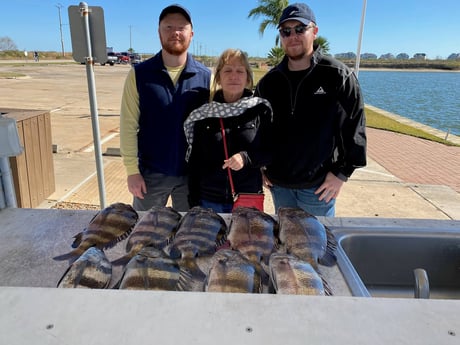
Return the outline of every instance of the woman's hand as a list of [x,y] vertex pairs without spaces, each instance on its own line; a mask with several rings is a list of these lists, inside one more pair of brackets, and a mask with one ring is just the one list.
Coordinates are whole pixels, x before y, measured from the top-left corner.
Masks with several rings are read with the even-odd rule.
[[224,169],[229,168],[233,170],[237,171],[243,168],[244,166],[244,161],[242,156],[240,153],[236,153],[227,160],[224,160],[224,163],[222,167]]

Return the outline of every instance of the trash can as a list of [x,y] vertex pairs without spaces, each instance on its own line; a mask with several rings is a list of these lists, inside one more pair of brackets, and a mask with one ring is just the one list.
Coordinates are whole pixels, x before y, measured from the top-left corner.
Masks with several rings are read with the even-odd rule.
[[20,155],[9,158],[13,177],[16,197],[18,207],[23,208],[34,208],[41,204],[45,199],[55,191],[55,185],[54,166],[52,154],[51,119],[50,112],[41,110],[5,109],[0,108],[0,112],[6,117],[12,118],[16,120],[19,137],[23,151]]

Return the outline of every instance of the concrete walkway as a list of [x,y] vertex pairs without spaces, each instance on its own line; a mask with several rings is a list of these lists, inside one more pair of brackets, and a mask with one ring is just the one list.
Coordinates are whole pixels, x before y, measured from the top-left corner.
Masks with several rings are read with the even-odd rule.
[[[344,186],[337,202],[337,217],[363,217],[441,219],[451,219],[460,220],[460,147],[448,146],[395,133],[372,129],[368,129],[368,166],[358,169]],[[36,65],[28,63],[21,66],[10,66],[0,63],[0,72],[24,73],[25,77],[14,79],[0,79],[0,105],[5,108],[28,109],[40,109],[51,111],[52,137],[57,152],[53,154],[56,183],[56,190],[41,204],[40,208],[60,207],[77,208],[100,207],[88,96],[85,65]],[[110,154],[103,156],[106,197],[107,204],[115,202],[132,202],[126,187],[126,176],[120,157],[116,155],[119,147],[119,110],[123,83],[130,66],[117,65],[113,66],[95,66],[96,89],[98,101],[100,135],[102,142],[102,152]],[[273,213],[273,206],[267,191],[266,212]],[[460,142],[458,137],[450,135],[449,140]]]

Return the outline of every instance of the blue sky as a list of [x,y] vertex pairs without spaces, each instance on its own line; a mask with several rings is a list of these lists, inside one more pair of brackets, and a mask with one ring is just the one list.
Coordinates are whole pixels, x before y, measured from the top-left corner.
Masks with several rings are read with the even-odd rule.
[[[368,0],[361,53],[373,53],[378,55],[406,53],[412,56],[416,53],[426,53],[428,58],[446,58],[452,53],[460,53],[460,0],[442,0],[438,2],[430,0]],[[265,57],[274,45],[276,32],[275,28],[268,28],[262,37],[257,33],[261,19],[248,19],[249,10],[258,6],[258,0],[183,0],[177,2],[188,8],[192,15],[195,34],[191,47],[191,53],[203,55],[218,55],[226,48],[240,48],[251,56]],[[80,1],[55,0],[8,0],[1,3],[0,37],[10,37],[20,50],[61,51],[61,42],[59,28],[59,11],[57,5],[62,5],[61,13],[62,17],[64,46],[66,52],[71,51],[71,45],[68,11],[69,5],[78,6]],[[176,1],[146,0],[122,1],[116,0],[100,1],[87,1],[88,6],[101,6],[104,12],[107,46],[113,46],[115,51],[126,51],[132,42],[132,48],[141,53],[154,53],[160,49],[157,31],[160,9]],[[363,0],[310,0],[306,2],[315,12],[319,28],[319,34],[329,40],[331,54],[357,51]]]

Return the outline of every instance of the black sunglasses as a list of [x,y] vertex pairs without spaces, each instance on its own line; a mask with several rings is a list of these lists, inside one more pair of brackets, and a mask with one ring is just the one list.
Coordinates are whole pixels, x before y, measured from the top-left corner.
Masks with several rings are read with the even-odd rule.
[[292,30],[294,30],[297,35],[299,35],[304,33],[312,26],[304,25],[299,25],[292,28],[293,27],[287,27],[279,29],[280,34],[283,38],[291,36],[290,35]]

